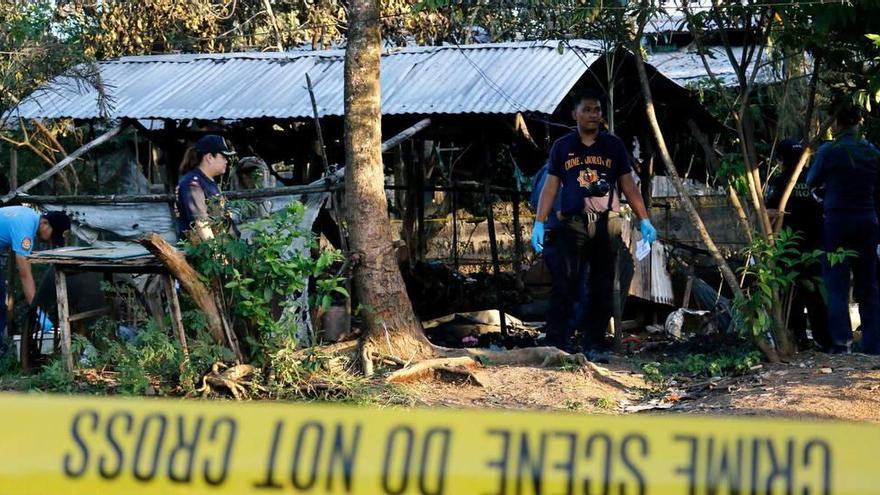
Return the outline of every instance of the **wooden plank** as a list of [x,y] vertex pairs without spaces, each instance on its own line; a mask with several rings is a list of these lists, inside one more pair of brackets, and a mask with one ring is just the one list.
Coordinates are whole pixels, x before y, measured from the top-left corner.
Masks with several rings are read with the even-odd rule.
[[69,316],[68,321],[71,323],[93,317],[111,313],[113,309],[110,307],[104,307],[75,314]]
[[69,316],[68,295],[67,290],[66,275],[63,270],[56,268],[56,291],[58,314],[58,329],[61,335],[61,343],[62,357],[64,361],[65,367],[68,371],[73,371],[73,357],[71,353],[71,338]]

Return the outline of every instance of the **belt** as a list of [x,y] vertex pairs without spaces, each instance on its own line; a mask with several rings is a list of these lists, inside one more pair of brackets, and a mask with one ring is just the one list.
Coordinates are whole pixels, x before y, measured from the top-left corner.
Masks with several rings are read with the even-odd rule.
[[568,214],[563,217],[564,220],[568,220],[581,221],[587,223],[594,223],[598,221],[603,217],[613,218],[620,217],[620,213],[616,211],[608,211],[600,213],[586,212],[582,213]]

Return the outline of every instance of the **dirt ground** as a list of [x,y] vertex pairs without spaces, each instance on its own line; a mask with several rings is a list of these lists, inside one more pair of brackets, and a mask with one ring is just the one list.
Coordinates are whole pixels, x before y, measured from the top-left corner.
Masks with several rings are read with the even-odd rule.
[[880,423],[880,357],[857,355],[842,356],[808,352],[800,354],[790,363],[757,366],[743,376],[711,379],[674,378],[662,385],[647,383],[632,361],[625,358],[613,359],[610,365],[602,365],[619,384],[615,386],[585,370],[545,369],[526,367],[485,367],[474,373],[481,385],[462,381],[452,382],[438,377],[405,385],[404,390],[415,397],[422,406],[460,408],[491,408],[580,411],[597,414],[694,414],[776,416],[864,421]]

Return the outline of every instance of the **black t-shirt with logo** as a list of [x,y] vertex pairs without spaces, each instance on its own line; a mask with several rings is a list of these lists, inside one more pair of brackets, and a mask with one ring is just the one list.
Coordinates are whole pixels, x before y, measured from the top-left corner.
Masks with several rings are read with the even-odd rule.
[[[591,213],[600,213],[619,210],[619,194],[617,184],[619,177],[632,171],[629,156],[622,141],[610,133],[600,132],[592,145],[586,146],[581,140],[577,131],[557,139],[550,151],[550,167],[548,173],[560,178],[562,186],[559,192],[562,196],[561,209],[562,215],[567,215],[586,212]],[[609,194],[597,197],[588,195],[590,186],[596,183],[603,178],[611,188]]]
[[[805,170],[798,179],[786,205],[786,214],[784,220],[784,226],[800,232],[805,244],[811,246],[818,246],[821,236],[823,221],[823,207],[812,196],[810,188],[806,183],[807,172]],[[766,204],[767,208],[778,209],[784,189],[787,185],[791,175],[791,172],[783,172],[772,179],[769,184]]]

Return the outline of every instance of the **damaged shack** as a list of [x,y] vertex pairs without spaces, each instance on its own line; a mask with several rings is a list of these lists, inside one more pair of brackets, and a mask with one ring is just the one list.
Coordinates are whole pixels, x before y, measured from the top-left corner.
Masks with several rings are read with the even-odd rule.
[[[506,331],[506,312],[528,319],[538,314],[528,303],[546,282],[536,270],[526,238],[533,218],[527,204],[531,176],[543,165],[551,142],[572,128],[567,94],[581,87],[599,88],[608,95],[608,126],[627,143],[661,237],[666,243],[698,248],[699,241],[666,181],[645,118],[633,56],[622,50],[607,51],[600,41],[576,40],[397,48],[384,51],[381,71],[383,148],[389,209],[399,237],[399,257],[417,313],[425,320],[453,312],[498,309],[501,332]],[[47,173],[23,185],[14,184],[3,202],[32,204],[44,209],[63,209],[73,216],[78,244],[94,246],[134,240],[154,231],[170,242],[176,241],[173,213],[174,188],[179,177],[178,165],[187,146],[206,133],[225,135],[242,157],[252,157],[261,169],[257,183],[242,184],[234,167],[224,186],[230,198],[257,201],[268,211],[277,211],[296,199],[307,206],[303,225],[319,233],[323,242],[345,250],[344,212],[340,211],[343,116],[343,50],[271,53],[184,54],[128,57],[98,63],[106,96],[63,76],[22,102],[8,121],[27,128],[51,121],[86,130],[88,153],[77,151]],[[702,145],[722,128],[681,83],[691,72],[671,78],[664,72],[675,67],[665,63],[663,68],[648,66],[659,118],[682,174],[690,180],[716,241],[733,249],[744,245],[744,234],[728,227],[735,224],[724,192],[711,188],[712,161]],[[667,253],[659,245],[647,259],[621,268],[621,309],[627,293],[647,302],[677,305],[666,268]],[[76,169],[83,179],[73,194],[58,194],[52,183],[65,168]],[[303,343],[314,338],[309,310],[297,315]]]

